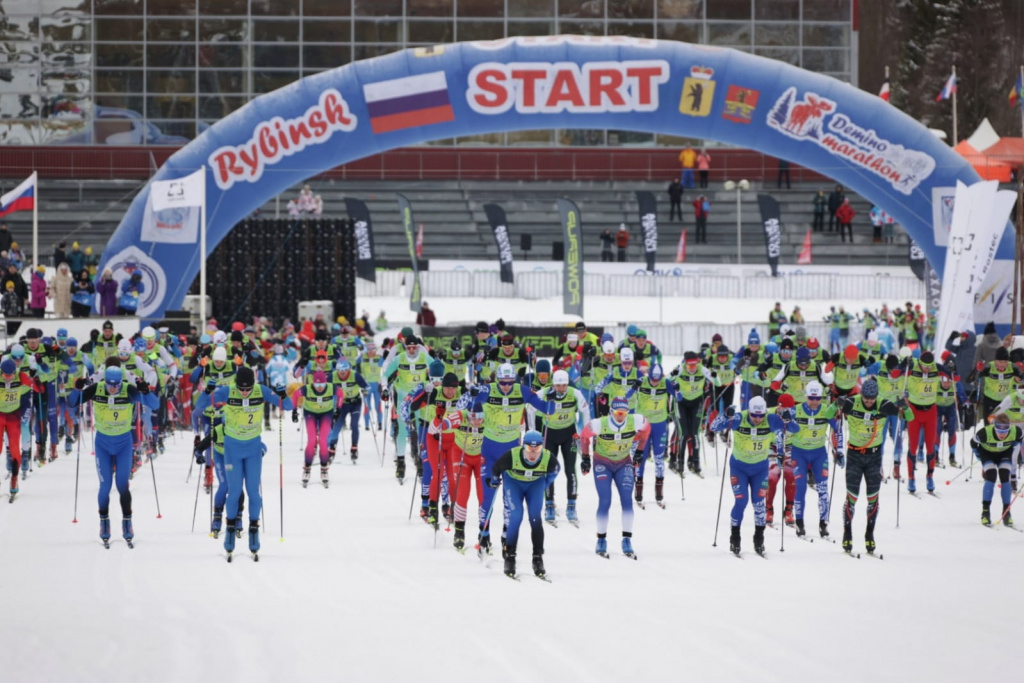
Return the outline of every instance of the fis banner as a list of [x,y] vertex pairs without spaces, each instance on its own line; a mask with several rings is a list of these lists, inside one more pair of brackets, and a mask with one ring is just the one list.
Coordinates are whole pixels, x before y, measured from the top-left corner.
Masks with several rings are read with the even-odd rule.
[[513,266],[513,255],[508,233],[506,215],[504,209],[496,204],[485,204],[483,208],[491,225],[497,247],[500,266],[500,280],[504,283],[514,283]]
[[773,277],[777,276],[778,263],[781,252],[781,233],[780,210],[778,202],[770,195],[759,194],[757,197],[765,235],[767,258]]
[[353,198],[345,197],[347,214],[352,222],[356,246],[356,264],[358,277],[371,282],[375,282],[376,262],[371,219],[369,210],[364,201]]
[[398,193],[397,198],[404,230],[407,240],[410,259],[413,271],[412,284],[410,290],[410,310],[419,313],[422,309],[422,299],[418,261],[416,251],[412,212],[410,202],[402,195]]
[[583,317],[583,277],[581,223],[578,207],[571,201],[567,199],[557,199],[557,206],[563,230],[563,236],[565,244],[564,253],[563,278],[563,314]]
[[637,191],[636,196],[639,207],[639,216],[643,237],[647,271],[654,271],[657,254],[658,231],[657,216],[657,204],[654,194],[648,191]]
[[[523,130],[590,129],[628,130],[705,139],[782,158],[827,175],[893,216],[916,241],[938,271],[944,272],[946,231],[932,218],[959,181],[970,185],[980,179],[967,160],[929,133],[926,128],[880,98],[822,74],[809,72],[782,62],[724,48],[621,36],[554,35],[418,47],[348,64],[309,76],[257,98],[213,125],[171,157],[137,196],[105,249],[100,267],[112,262],[154,273],[142,280],[155,317],[180,306],[200,266],[199,246],[193,242],[152,243],[165,229],[143,231],[154,182],[180,180],[206,165],[207,249],[212,252],[229,230],[257,207],[314,174],[397,149],[441,139]],[[1001,316],[1007,309],[1004,286],[991,280],[1013,262],[1013,237],[1004,234],[980,296],[991,290],[989,307]],[[577,230],[575,242],[567,239],[567,252],[581,254]],[[582,306],[582,287],[568,294]]]
[[[517,342],[524,347],[530,347],[538,358],[552,358],[560,348],[565,339],[565,335],[574,331],[567,327],[510,326],[509,331],[515,334]],[[448,349],[453,339],[459,339],[465,349],[476,341],[475,326],[440,326],[434,327],[422,326],[420,335],[426,345],[433,349]],[[600,337],[605,331],[603,327],[588,327],[588,331]]]

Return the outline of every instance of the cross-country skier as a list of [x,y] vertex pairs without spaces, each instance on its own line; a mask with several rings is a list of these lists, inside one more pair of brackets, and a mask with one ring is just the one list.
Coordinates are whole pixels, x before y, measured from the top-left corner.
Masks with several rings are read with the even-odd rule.
[[[792,435],[787,432],[782,437],[771,444],[771,454],[769,458],[769,485],[766,500],[766,524],[774,527],[774,505],[775,495],[779,479],[783,479],[784,499],[784,523],[792,526],[795,522],[793,510],[796,487],[795,472],[796,462],[791,458],[792,448],[790,444]],[[785,393],[780,395],[775,412],[780,416],[787,412],[792,415],[796,405],[792,395]]]
[[934,491],[935,487],[933,476],[937,458],[936,438],[938,429],[937,420],[936,398],[940,387],[940,377],[932,352],[926,351],[911,364],[906,384],[906,397],[913,415],[913,420],[908,422],[908,450],[907,457],[908,479],[908,490],[912,493],[916,492],[915,466],[915,455],[923,438],[927,468],[927,491]]
[[383,430],[383,422],[380,381],[382,369],[380,356],[378,354],[376,345],[372,339],[366,339],[364,351],[359,358],[357,365],[358,374],[362,376],[368,387],[365,403],[363,409],[364,429],[371,430],[371,407],[375,411],[377,430]]
[[[544,447],[556,459],[561,454],[564,465],[561,471],[565,472],[567,493],[566,518],[570,523],[578,524],[576,504],[578,493],[576,470],[576,461],[578,446],[577,424],[587,424],[591,420],[590,407],[582,392],[570,385],[568,373],[563,370],[557,370],[553,376],[552,385],[539,392],[540,398],[551,403],[553,411],[550,415],[537,414],[536,425],[544,436]],[[545,521],[553,523],[556,519],[555,488],[553,484],[545,491]]]
[[302,409],[307,432],[302,479],[304,489],[309,482],[312,463],[318,449],[321,469],[321,481],[324,486],[328,487],[328,470],[330,462],[329,436],[332,429],[333,417],[338,405],[336,393],[328,375],[321,371],[316,371],[307,383],[295,390],[292,396],[293,409],[291,415],[292,423],[299,423],[299,410]]
[[478,506],[482,507],[484,496],[481,479],[481,473],[483,462],[481,451],[484,438],[484,428],[485,414],[482,404],[476,402],[470,409],[463,409],[445,418],[448,422],[444,427],[452,427],[456,430],[454,440],[455,452],[454,482],[455,490],[453,494],[455,528],[453,545],[460,552],[464,552],[465,540],[465,526],[467,515],[467,508],[470,492],[475,482]]
[[345,357],[340,357],[335,365],[335,370],[331,380],[335,388],[339,401],[333,415],[333,424],[329,438],[329,462],[333,462],[339,437],[348,420],[350,431],[350,457],[353,464],[358,461],[359,421],[364,396],[368,388],[366,382],[358,372],[353,372],[351,364]]
[[454,467],[456,457],[454,420],[459,411],[457,405],[461,394],[459,380],[455,373],[447,372],[443,374],[440,387],[434,387],[425,400],[425,408],[428,420],[425,439],[429,468],[432,474],[428,487],[428,503],[427,522],[436,529],[439,525],[438,502],[440,495],[442,481],[445,476],[449,486],[455,486]]
[[440,474],[431,464],[426,440],[426,426],[434,420],[436,408],[429,402],[433,392],[441,386],[445,371],[444,363],[439,360],[432,360],[428,367],[426,382],[418,384],[409,392],[398,407],[398,417],[405,425],[408,432],[415,435],[415,461],[421,488],[421,502],[420,517],[425,521],[429,521],[429,511],[430,489],[434,481],[435,474],[440,478]]
[[504,574],[515,579],[518,538],[524,512],[528,515],[531,528],[532,550],[532,567],[535,575],[544,579],[546,573],[543,561],[544,545],[544,532],[541,514],[544,492],[554,482],[559,468],[557,460],[543,445],[543,437],[537,430],[526,431],[522,446],[515,446],[503,454],[494,464],[488,485],[493,491],[504,483],[504,522],[505,530],[503,544]]
[[806,400],[796,407],[794,418],[799,430],[788,438],[792,448],[792,457],[795,462],[795,479],[796,487],[794,505],[796,531],[798,536],[805,536],[804,517],[805,502],[808,484],[807,472],[813,472],[818,501],[819,515],[819,534],[824,538],[828,538],[829,491],[828,487],[829,469],[828,455],[826,447],[829,426],[834,434],[835,456],[837,464],[844,462],[843,451],[843,437],[841,429],[841,418],[837,420],[838,410],[834,404],[823,405],[823,387],[818,381],[811,381],[806,387]]
[[879,400],[878,383],[873,379],[868,379],[863,384],[859,394],[840,399],[838,405],[847,422],[848,435],[846,483],[847,491],[843,512],[844,529],[843,548],[847,553],[852,553],[852,523],[862,478],[865,482],[868,505],[865,544],[868,553],[874,553],[876,546],[873,533],[879,510],[878,496],[881,483],[881,464],[884,427],[886,416],[901,414],[907,420],[913,420],[913,414],[902,396],[895,402]]
[[632,490],[634,485],[635,467],[639,462],[650,434],[650,427],[644,416],[630,414],[628,400],[623,397],[612,399],[609,415],[592,420],[585,426],[581,435],[583,475],[589,474],[591,467],[591,453],[594,453],[594,479],[598,494],[596,553],[607,558],[607,533],[613,486],[617,489],[622,509],[622,552],[629,557],[636,557],[631,543],[633,520]]
[[148,393],[150,388],[144,379],[137,377],[126,376],[123,370],[116,365],[108,365],[103,372],[103,381],[97,384],[85,379],[76,379],[76,387],[82,391],[82,402],[93,401],[96,431],[95,444],[97,472],[100,484],[98,498],[100,525],[100,536],[105,546],[109,547],[110,531],[109,508],[110,490],[115,477],[122,513],[122,535],[131,548],[134,535],[132,521],[132,503],[129,480],[132,469],[133,443],[131,433],[135,411],[139,409],[140,394]]
[[0,362],[0,434],[0,445],[2,445],[3,436],[6,435],[8,447],[7,454],[7,466],[11,476],[9,492],[9,502],[13,502],[19,491],[19,471],[22,466],[21,435],[22,416],[31,410],[31,395],[33,383],[28,374],[21,372],[13,359],[7,358]]
[[[947,437],[949,457],[949,466],[957,467],[956,452],[959,423],[957,406],[963,403],[966,399],[966,394],[958,381],[943,367],[939,367],[940,382],[936,400],[937,417],[936,422],[936,450],[941,449],[942,433],[946,433]],[[1016,394],[1012,393],[996,410],[997,414],[1001,410],[1003,405],[1009,401],[1013,401]]]
[[707,417],[713,376],[710,370],[701,363],[697,353],[689,351],[684,354],[683,363],[671,374],[678,386],[677,407],[679,418],[679,433],[676,439],[678,452],[670,454],[670,469],[681,472],[685,458],[686,467],[697,475],[701,475],[700,455],[702,422]]
[[1009,353],[1007,349],[1001,346],[996,350],[994,361],[987,363],[979,361],[967,380],[969,384],[975,384],[979,387],[981,395],[981,413],[978,419],[984,419],[994,414],[997,406],[1012,392],[1013,388],[1019,381],[1024,380],[1024,373],[1009,362]]
[[[210,533],[213,538],[217,539],[223,527],[224,508],[228,493],[228,483],[224,453],[224,428],[222,412],[209,405],[204,411],[204,416],[210,426],[206,434],[201,440],[197,434],[195,438],[193,452],[197,464],[216,471],[218,486],[213,495],[213,508]],[[245,492],[240,490],[236,518],[241,517],[244,511]],[[236,528],[236,537],[240,537],[242,529]],[[203,455],[209,450],[210,456]]]
[[[428,367],[431,361],[430,357],[421,345],[419,339],[411,335],[404,340],[404,349],[398,349],[397,345],[391,352],[382,376],[382,393],[386,393],[390,384],[395,390],[394,405],[399,406],[404,402],[407,394],[427,380]],[[396,469],[396,477],[401,484],[404,480],[406,467],[405,459],[406,451],[406,441],[410,437],[405,420],[397,420],[396,451],[395,459]],[[414,457],[418,457],[418,449],[414,443]],[[415,431],[412,436],[415,440]]]
[[983,496],[982,524],[992,526],[990,510],[996,479],[999,478],[1002,504],[1001,522],[1007,526],[1014,526],[1010,511],[1012,491],[1010,486],[1011,472],[1011,462],[1018,454],[1024,439],[1024,431],[1019,426],[1011,425],[1010,418],[1005,414],[1000,414],[995,417],[994,422],[977,431],[970,443],[974,453],[981,463],[984,481]]
[[680,398],[675,383],[664,378],[664,370],[660,364],[654,364],[648,373],[637,380],[626,396],[627,400],[636,395],[636,412],[643,416],[650,426],[650,434],[645,446],[640,453],[641,458],[635,474],[635,501],[643,505],[643,479],[648,456],[652,454],[655,462],[655,501],[659,506],[664,507],[664,458],[668,436],[668,406],[670,396]]
[[768,414],[768,406],[763,397],[755,397],[750,400],[748,410],[737,413],[731,405],[715,419],[711,429],[717,432],[732,429],[734,436],[733,449],[729,462],[729,473],[735,501],[731,514],[730,550],[738,556],[741,548],[740,528],[748,499],[753,499],[755,521],[754,548],[759,555],[764,555],[764,532],[766,517],[765,501],[768,485],[768,458],[771,443],[783,432],[796,433],[799,428],[787,409],[780,414]]

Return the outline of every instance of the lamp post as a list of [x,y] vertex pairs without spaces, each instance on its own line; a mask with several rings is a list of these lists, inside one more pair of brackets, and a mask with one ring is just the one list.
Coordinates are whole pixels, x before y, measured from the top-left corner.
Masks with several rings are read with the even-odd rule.
[[736,194],[737,224],[737,263],[742,265],[742,225],[741,202],[741,192],[746,191],[750,189],[750,183],[745,179],[741,179],[738,183],[731,180],[725,181],[724,186],[725,191],[731,191],[735,190]]

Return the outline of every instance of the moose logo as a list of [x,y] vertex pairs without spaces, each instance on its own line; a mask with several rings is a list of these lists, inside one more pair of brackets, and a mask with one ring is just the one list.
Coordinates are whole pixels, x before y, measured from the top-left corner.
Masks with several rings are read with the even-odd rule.
[[766,123],[771,128],[795,140],[811,142],[831,153],[884,179],[897,191],[908,196],[935,170],[935,160],[923,152],[907,149],[880,136],[875,130],[858,125],[847,115],[839,112],[837,103],[814,93],[807,92],[798,100],[796,87],[789,87],[779,98],[769,112]]

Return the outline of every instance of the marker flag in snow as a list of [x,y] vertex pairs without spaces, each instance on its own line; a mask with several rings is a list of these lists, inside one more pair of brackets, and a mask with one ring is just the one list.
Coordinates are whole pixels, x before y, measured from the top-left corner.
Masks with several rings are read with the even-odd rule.
[[882,85],[878,95],[880,98],[888,102],[890,99],[890,82],[887,76]]
[[419,313],[422,308],[422,299],[418,263],[418,257],[413,234],[413,220],[411,206],[407,198],[398,193],[397,198],[404,230],[406,236],[410,259],[413,271],[413,282],[410,291],[410,310]]
[[802,248],[799,254],[797,261],[798,265],[806,265],[812,263],[812,233],[811,229],[808,229],[805,235]]
[[941,91],[937,96],[935,101],[938,102],[950,99],[957,90],[957,79],[955,74],[951,74],[945,83]]
[[356,255],[357,276],[370,282],[375,282],[375,255],[371,216],[365,202],[357,199],[346,197],[345,200],[347,213],[353,225],[357,250]]
[[675,263],[684,263],[686,256],[686,230],[684,229],[681,234],[677,249],[676,259]]
[[484,204],[484,209],[492,228],[497,247],[500,266],[500,280],[504,283],[514,283],[513,264],[513,254],[509,238],[506,214],[503,208],[496,204]]
[[780,210],[778,202],[770,195],[759,194],[757,197],[765,233],[767,260],[770,266],[773,277],[777,276],[778,263],[781,252],[781,233]]
[[33,172],[28,178],[11,191],[0,197],[0,217],[22,210],[32,210],[35,206],[35,201],[37,178],[37,173]]

